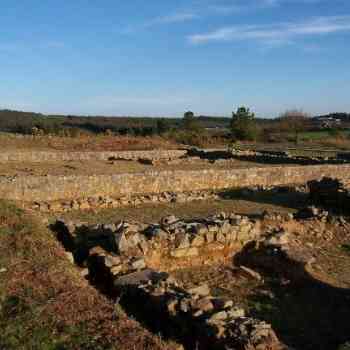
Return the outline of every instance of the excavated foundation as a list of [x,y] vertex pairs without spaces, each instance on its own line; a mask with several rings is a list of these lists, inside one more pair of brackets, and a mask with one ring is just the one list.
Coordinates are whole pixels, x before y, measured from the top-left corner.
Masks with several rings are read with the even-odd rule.
[[[113,224],[95,225],[59,220],[51,227],[67,250],[67,255],[81,269],[81,273],[102,292],[118,302],[129,315],[134,317],[155,333],[178,341],[187,349],[231,349],[258,350],[293,349],[297,345],[296,349],[337,349],[338,345],[346,341],[350,330],[346,323],[336,327],[332,336],[322,335],[320,343],[327,341],[326,347],[317,347],[314,339],[307,347],[283,334],[283,328],[273,321],[272,325],[267,321],[269,317],[260,312],[251,312],[232,297],[231,280],[240,275],[246,283],[270,289],[269,293],[292,294],[299,290],[298,298],[309,299],[310,306],[321,310],[325,301],[336,297],[334,308],[335,315],[329,315],[331,320],[350,315],[348,302],[350,295],[348,290],[340,290],[316,279],[311,272],[315,257],[297,243],[298,239],[290,233],[293,226],[297,228],[314,215],[315,220],[325,220],[325,214],[321,211],[304,211],[293,215],[266,215],[254,220],[247,217],[225,213],[201,219],[184,221],[172,216],[164,217],[159,223],[149,224],[134,222],[120,222]],[[186,271],[211,271],[211,277],[205,277],[203,281],[189,285],[180,276]],[[218,292],[218,288],[213,288],[209,280],[216,277],[215,268],[224,272],[220,285],[226,293]],[[278,288],[273,290],[277,280]],[[330,311],[326,307],[325,316]]]

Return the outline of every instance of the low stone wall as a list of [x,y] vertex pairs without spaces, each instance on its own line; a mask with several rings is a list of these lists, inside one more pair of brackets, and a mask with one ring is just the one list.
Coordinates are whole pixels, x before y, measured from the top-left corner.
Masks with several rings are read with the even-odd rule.
[[105,152],[67,152],[45,151],[17,151],[0,152],[0,163],[5,163],[10,161],[19,162],[39,162],[72,161],[107,160],[111,159],[134,160],[146,159],[147,160],[173,159],[183,157],[187,152],[187,150],[151,150],[147,151],[127,151]]
[[[209,286],[205,284],[186,289],[181,283],[167,273],[185,267],[205,265],[232,258],[246,243],[264,237],[258,222],[252,221],[247,217],[223,213],[219,215],[194,221],[183,221],[173,216],[164,217],[160,223],[151,225],[134,222],[120,222],[112,224],[90,226],[78,223],[58,221],[52,227],[68,252],[71,261],[81,266],[87,266],[83,273],[96,285],[103,285],[106,290],[120,296],[120,300],[127,298],[142,312],[162,320],[170,327],[175,327],[182,333],[192,338],[196,348],[205,349],[225,349],[278,350],[287,349],[278,339],[271,326],[263,321],[247,316],[244,310],[236,305],[234,301],[213,296]],[[245,272],[256,274],[253,270],[245,268]]]
[[[294,155],[287,151],[281,151],[259,150],[260,151],[246,149],[244,150],[237,149],[225,150],[203,150],[194,148],[189,150],[189,155],[212,161],[220,159],[235,159],[243,161],[248,161],[267,164],[282,164],[307,165],[341,164],[344,164],[349,162],[350,157],[343,154],[342,156],[327,156],[326,153],[321,156],[316,156],[312,155],[306,156],[302,156]],[[320,150],[315,150],[316,152],[320,152]]]
[[132,194],[161,193],[170,191],[175,192],[185,192],[210,189],[215,190],[253,186],[274,186],[292,184],[304,184],[308,181],[320,179],[324,177],[336,177],[343,180],[350,178],[350,165],[324,165],[320,166],[283,166],[222,170],[213,169],[194,171],[152,171],[140,173],[109,175],[79,176],[6,176],[0,177],[0,198],[29,202],[42,201],[50,201],[105,196],[119,197]]

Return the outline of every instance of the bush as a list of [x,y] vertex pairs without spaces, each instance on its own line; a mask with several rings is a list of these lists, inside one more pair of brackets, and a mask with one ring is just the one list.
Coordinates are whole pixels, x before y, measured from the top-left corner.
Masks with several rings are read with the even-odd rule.
[[255,119],[255,114],[250,112],[249,108],[243,107],[239,107],[236,112],[232,113],[231,129],[232,133],[232,138],[235,140],[249,141],[253,141],[257,140],[258,132],[256,124]]

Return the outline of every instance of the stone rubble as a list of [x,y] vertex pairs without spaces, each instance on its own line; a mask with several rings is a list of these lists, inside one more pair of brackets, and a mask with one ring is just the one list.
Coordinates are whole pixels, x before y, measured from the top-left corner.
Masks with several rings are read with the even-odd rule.
[[[107,225],[89,225],[67,221],[58,220],[54,226],[58,230],[65,233],[61,240],[70,246],[73,250],[86,251],[85,256],[89,255],[94,247],[99,246],[106,251],[124,258],[142,258],[152,266],[169,271],[180,266],[185,267],[217,260],[230,259],[236,251],[249,242],[260,238],[261,232],[260,223],[238,215],[222,213],[218,215],[194,221],[183,221],[172,215],[163,218],[159,224],[147,224],[128,222],[123,222]],[[144,265],[139,261],[130,262],[136,269]],[[110,265],[119,259],[109,258],[108,263]]]
[[219,194],[215,191],[210,190],[206,191],[195,191],[179,193],[171,192],[164,192],[160,194],[130,195],[118,198],[114,198],[106,196],[83,198],[78,200],[45,202],[34,202],[30,209],[45,212],[67,212],[73,210],[90,210],[95,209],[118,208],[128,206],[137,206],[145,204],[160,203],[169,203],[173,202],[178,203],[184,203],[202,200],[216,200],[220,198]]

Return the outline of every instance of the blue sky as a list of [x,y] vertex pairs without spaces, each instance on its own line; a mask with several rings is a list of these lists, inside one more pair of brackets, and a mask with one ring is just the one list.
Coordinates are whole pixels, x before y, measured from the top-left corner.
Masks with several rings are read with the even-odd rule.
[[350,0],[128,0],[45,0],[0,0],[0,108],[8,108],[53,113],[120,115],[178,116],[189,109],[202,114],[227,115],[239,105],[248,105],[259,116],[273,117],[289,108],[300,108],[314,115],[334,111],[350,111],[349,87],[350,83]]

